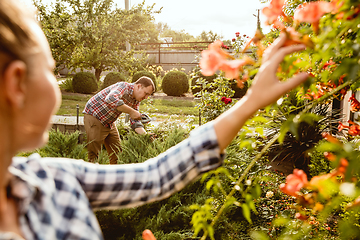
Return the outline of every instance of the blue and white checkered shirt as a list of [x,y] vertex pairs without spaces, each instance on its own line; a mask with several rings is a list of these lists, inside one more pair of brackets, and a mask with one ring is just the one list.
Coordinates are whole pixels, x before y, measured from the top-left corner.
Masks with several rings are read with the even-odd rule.
[[[163,199],[180,190],[191,181],[203,173],[216,168],[222,164],[224,155],[220,153],[216,136],[212,123],[209,123],[192,131],[189,138],[156,157],[139,164],[109,165],[100,165],[77,160],[58,158],[42,158],[36,154],[32,155],[28,158],[14,158],[9,170],[13,176],[9,186],[9,194],[18,200],[21,230],[26,240],[35,239],[43,240],[62,239],[103,239],[101,231],[93,210],[104,209],[118,209],[124,207],[133,207]],[[0,232],[0,238],[6,234]]]

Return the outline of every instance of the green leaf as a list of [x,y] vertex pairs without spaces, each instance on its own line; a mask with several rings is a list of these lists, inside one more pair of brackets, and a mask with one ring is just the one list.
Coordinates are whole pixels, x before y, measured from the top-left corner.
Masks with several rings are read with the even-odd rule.
[[249,206],[245,203],[242,204],[242,209],[243,215],[248,222],[251,223],[252,223],[251,216],[251,214]]
[[255,240],[270,240],[270,239],[267,235],[266,233],[258,231],[253,231],[250,233],[250,237]]
[[251,190],[252,195],[253,199],[256,199],[260,197],[261,195],[261,188],[259,184],[256,184]]
[[290,220],[284,217],[278,217],[280,218],[276,218],[273,222],[273,226],[276,227],[278,227],[285,226],[289,221]]

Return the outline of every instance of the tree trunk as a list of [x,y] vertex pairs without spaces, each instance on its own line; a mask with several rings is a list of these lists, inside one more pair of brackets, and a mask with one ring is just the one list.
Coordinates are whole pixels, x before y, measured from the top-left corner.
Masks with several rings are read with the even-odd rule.
[[96,68],[95,71],[95,76],[98,82],[100,80],[100,76],[102,72],[102,69],[100,68]]

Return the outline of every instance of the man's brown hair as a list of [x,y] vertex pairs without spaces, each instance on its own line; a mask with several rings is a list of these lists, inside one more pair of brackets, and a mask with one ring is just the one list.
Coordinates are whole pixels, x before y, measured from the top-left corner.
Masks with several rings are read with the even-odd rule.
[[151,78],[144,76],[140,77],[135,83],[136,84],[140,84],[144,87],[152,86],[153,91],[155,91],[155,86]]

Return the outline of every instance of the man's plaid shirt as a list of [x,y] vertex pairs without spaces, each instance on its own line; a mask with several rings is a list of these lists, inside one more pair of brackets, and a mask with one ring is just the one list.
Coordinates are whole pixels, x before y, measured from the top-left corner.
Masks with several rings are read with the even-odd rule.
[[[122,100],[125,104],[134,109],[138,111],[140,103],[139,101],[132,97],[134,88],[134,84],[125,82],[119,82],[104,89],[92,97],[87,103],[83,112],[84,113],[91,115],[95,117],[106,127],[111,128],[113,121],[114,123],[122,112],[118,111],[117,108],[123,104],[118,101]],[[131,125],[136,122],[140,123],[140,120],[131,120]]]
[[[21,230],[26,240],[83,239],[103,239],[101,231],[93,210],[104,209],[116,209],[124,207],[133,207],[163,199],[180,190],[197,177],[203,173],[216,168],[222,164],[224,155],[220,153],[216,136],[212,123],[211,122],[192,131],[190,137],[156,157],[139,164],[107,165],[99,165],[78,160],[59,158],[41,158],[37,153],[27,158],[14,158],[9,170],[13,176],[8,188],[8,194],[18,200]],[[7,234],[0,231],[0,239]]]

